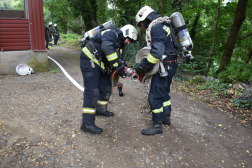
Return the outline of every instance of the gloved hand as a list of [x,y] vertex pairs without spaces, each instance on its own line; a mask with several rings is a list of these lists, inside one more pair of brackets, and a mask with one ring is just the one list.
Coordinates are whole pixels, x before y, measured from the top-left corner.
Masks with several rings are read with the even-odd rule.
[[116,66],[116,73],[119,74],[123,74],[124,72],[125,66],[124,65],[120,63],[118,66],[117,68]]
[[122,63],[124,67],[127,67],[128,66],[124,60]]
[[143,68],[143,64],[141,63],[136,63],[134,66],[137,73],[145,74],[145,72]]

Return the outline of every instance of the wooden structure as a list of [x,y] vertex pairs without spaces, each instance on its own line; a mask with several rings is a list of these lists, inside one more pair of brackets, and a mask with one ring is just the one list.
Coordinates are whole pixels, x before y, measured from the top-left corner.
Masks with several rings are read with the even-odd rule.
[[45,42],[44,16],[43,13],[43,0],[24,0],[24,11],[16,11],[0,10],[0,50],[3,49],[3,51],[17,51],[23,50],[42,51],[46,51]]

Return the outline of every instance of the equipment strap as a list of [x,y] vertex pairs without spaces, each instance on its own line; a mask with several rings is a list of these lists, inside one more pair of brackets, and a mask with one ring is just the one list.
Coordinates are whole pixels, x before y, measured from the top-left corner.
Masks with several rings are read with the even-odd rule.
[[177,33],[182,30],[187,29],[187,25],[185,25],[175,28],[175,32]]

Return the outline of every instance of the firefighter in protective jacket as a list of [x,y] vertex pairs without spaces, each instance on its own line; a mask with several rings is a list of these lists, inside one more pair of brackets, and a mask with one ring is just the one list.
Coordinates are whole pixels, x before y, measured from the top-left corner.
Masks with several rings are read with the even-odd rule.
[[85,47],[82,50],[80,56],[80,66],[83,77],[84,83],[84,99],[83,106],[82,121],[81,130],[95,134],[101,134],[103,130],[95,125],[95,116],[101,115],[109,117],[114,116],[114,113],[107,110],[108,101],[111,94],[111,88],[110,73],[112,69],[117,71],[115,72],[119,74],[123,74],[125,67],[125,63],[121,63],[118,56],[117,51],[120,51],[120,54],[123,54],[124,45],[134,42],[138,40],[137,30],[131,25],[126,25],[120,29],[114,28],[105,30],[99,33],[86,43]]
[[[135,64],[135,68],[137,72],[144,73],[152,70],[154,66],[164,54],[167,56],[163,61],[165,69],[168,73],[168,75],[162,78],[159,73],[154,74],[151,81],[151,86],[148,97],[148,100],[151,107],[153,124],[150,128],[144,129],[140,132],[144,135],[150,135],[159,134],[163,133],[162,124],[170,125],[171,105],[170,98],[169,94],[173,76],[175,75],[177,68],[177,54],[172,41],[169,27],[163,23],[158,22],[152,26],[150,31],[151,37],[151,48],[150,52],[146,58],[139,63]],[[153,9],[148,6],[145,6],[139,10],[136,16],[136,24],[143,29],[146,30],[152,22],[160,17]]]
[[54,29],[52,25],[52,22],[49,22],[48,29],[49,27],[49,45],[53,46],[52,45],[52,40]]
[[59,35],[59,30],[56,23],[55,22],[54,26],[53,35],[54,43],[56,46],[59,39],[60,33]]

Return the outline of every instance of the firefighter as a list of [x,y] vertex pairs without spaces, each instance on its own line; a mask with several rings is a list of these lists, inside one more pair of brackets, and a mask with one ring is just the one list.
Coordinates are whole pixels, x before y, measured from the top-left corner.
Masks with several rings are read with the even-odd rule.
[[49,27],[49,45],[53,46],[52,45],[52,38],[54,30],[52,24],[52,22],[49,22],[48,29]]
[[110,76],[111,70],[116,70],[116,73],[123,74],[126,64],[119,62],[119,58],[117,52],[123,53],[124,45],[134,42],[138,40],[137,30],[131,25],[125,25],[120,29],[114,28],[105,30],[99,33],[86,43],[80,54],[80,66],[83,77],[85,90],[84,91],[83,111],[82,116],[82,121],[81,130],[87,132],[94,134],[100,134],[104,131],[95,125],[95,116],[103,116],[110,117],[114,116],[114,113],[107,110],[108,103],[111,93],[111,85]]
[[44,25],[45,31],[45,35],[46,45],[46,49],[49,50],[48,46],[49,40],[49,30],[48,26]]
[[[171,32],[169,28],[162,22],[157,22],[157,23],[153,25],[150,30],[151,38],[151,48],[150,52],[147,57],[140,62],[142,63],[136,63],[135,66],[136,71],[143,74],[146,72],[151,71],[155,65],[163,55],[167,56],[163,61],[165,69],[168,73],[168,75],[162,78],[159,73],[154,74],[151,81],[151,87],[149,92],[148,99],[152,112],[152,117],[153,125],[150,127],[141,131],[142,135],[150,135],[159,134],[163,133],[162,123],[166,125],[170,125],[171,105],[170,98],[169,94],[173,76],[175,75],[177,68],[177,54],[175,49],[174,51],[174,45],[171,38]],[[145,6],[139,10],[136,16],[136,24],[143,29],[146,30],[152,22],[160,17],[153,9],[148,6]]]
[[59,30],[56,23],[55,22],[54,26],[53,30],[54,28],[53,33],[54,44],[57,45],[58,39],[59,41],[59,37],[60,33],[59,35]]

